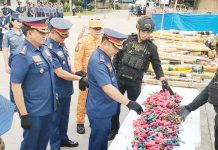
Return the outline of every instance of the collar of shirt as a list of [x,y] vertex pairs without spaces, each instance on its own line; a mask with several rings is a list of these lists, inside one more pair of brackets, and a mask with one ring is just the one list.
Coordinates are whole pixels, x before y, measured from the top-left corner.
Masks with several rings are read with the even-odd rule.
[[111,63],[111,60],[109,56],[103,51],[99,48],[97,48],[98,53],[101,55],[103,55],[106,62],[110,61]]
[[51,38],[47,38],[46,43],[46,45],[50,45],[48,44],[52,43],[52,50],[54,51],[59,50],[57,49],[61,47],[63,50],[65,46],[65,44],[63,43],[60,44],[58,43],[52,39]]
[[96,38],[90,34],[88,35],[90,38],[90,40],[95,41],[99,39],[100,38]]
[[23,34],[22,30],[19,31],[19,33],[18,35],[12,27],[11,32],[11,33],[15,35],[22,36]]
[[30,50],[34,52],[36,51],[40,51],[42,47],[41,45],[39,48],[37,48],[31,43],[29,43],[31,42],[25,39],[24,44],[25,45],[27,46],[28,50]]

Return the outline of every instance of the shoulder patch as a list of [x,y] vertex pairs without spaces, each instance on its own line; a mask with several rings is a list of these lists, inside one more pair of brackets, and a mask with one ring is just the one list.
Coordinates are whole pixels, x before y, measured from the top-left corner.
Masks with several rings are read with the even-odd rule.
[[19,53],[23,55],[26,55],[27,48],[25,44],[22,49]]
[[105,62],[105,60],[104,55],[100,54],[99,61],[103,63]]
[[49,43],[48,46],[49,49],[52,49],[53,48],[53,44],[51,43]]

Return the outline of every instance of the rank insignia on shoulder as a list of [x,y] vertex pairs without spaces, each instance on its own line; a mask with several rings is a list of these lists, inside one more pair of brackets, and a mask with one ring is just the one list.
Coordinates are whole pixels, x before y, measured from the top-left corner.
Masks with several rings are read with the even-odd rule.
[[79,48],[80,42],[77,42],[77,44],[75,48],[75,52],[78,52],[79,50]]
[[26,55],[26,52],[27,48],[25,44],[20,52],[20,54]]
[[104,55],[100,55],[99,61],[101,62],[105,62],[105,60]]
[[53,44],[51,43],[49,43],[48,46],[49,49],[52,49],[53,48]]
[[58,51],[57,54],[59,57],[63,57],[63,55],[64,55],[62,51]]

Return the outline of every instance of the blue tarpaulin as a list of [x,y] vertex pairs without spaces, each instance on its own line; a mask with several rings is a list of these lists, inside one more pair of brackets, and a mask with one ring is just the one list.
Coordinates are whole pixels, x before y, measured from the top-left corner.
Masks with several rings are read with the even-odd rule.
[[5,98],[5,97],[0,94],[0,136],[7,132],[11,127],[12,124],[14,111],[15,107],[13,103]]
[[[163,30],[167,30],[171,29],[189,31],[211,31],[215,34],[218,33],[218,14],[183,14],[171,13],[168,13],[164,14]],[[162,14],[152,14],[152,19],[154,20],[155,24],[155,28],[156,30],[160,30],[161,28]]]

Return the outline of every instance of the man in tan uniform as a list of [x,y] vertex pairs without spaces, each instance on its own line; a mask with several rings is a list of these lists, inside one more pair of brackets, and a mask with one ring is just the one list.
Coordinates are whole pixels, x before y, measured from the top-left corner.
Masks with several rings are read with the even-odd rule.
[[[87,68],[89,59],[91,55],[94,51],[100,44],[101,42],[101,38],[102,24],[100,20],[98,19],[91,19],[89,22],[89,32],[90,34],[81,38],[79,41],[75,50],[75,67],[76,71],[82,71],[86,73],[87,73]],[[80,91],[78,99],[77,110],[77,133],[82,134],[86,133],[85,132],[84,124],[85,120],[86,110],[86,100],[88,91],[87,89],[84,91]]]

